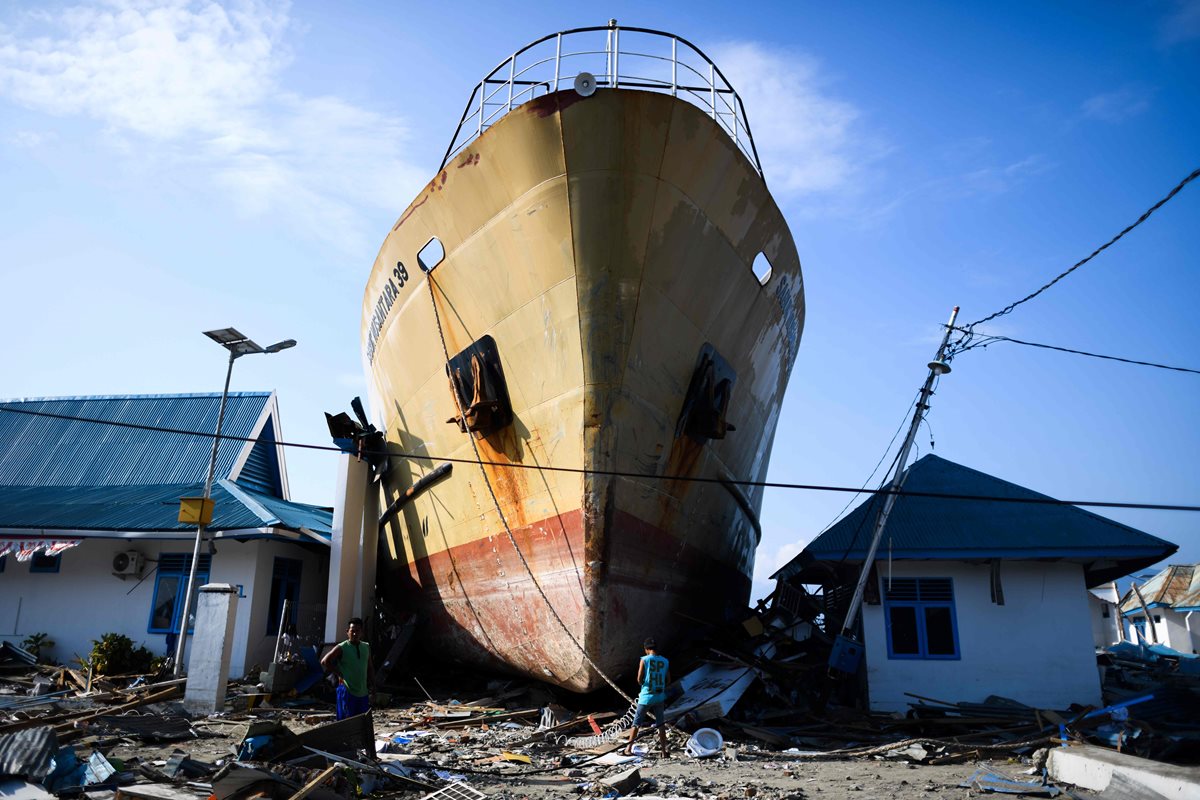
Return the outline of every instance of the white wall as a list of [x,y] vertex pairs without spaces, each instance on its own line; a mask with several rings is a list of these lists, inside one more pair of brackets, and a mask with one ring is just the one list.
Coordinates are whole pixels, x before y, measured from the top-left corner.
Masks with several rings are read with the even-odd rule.
[[[193,540],[89,539],[63,553],[59,573],[30,573],[30,562],[18,563],[10,553],[0,576],[0,637],[18,643],[31,633],[46,632],[56,645],[43,654],[61,663],[73,663],[75,655],[88,656],[93,640],[108,632],[121,633],[160,656],[168,655],[165,635],[147,633],[155,583],[152,570],[160,553],[191,553]],[[248,666],[270,662],[275,639],[266,635],[266,619],[274,556],[282,556],[302,560],[301,600],[320,603],[324,599],[328,557],[290,543],[265,540],[243,542],[217,540],[209,581],[241,586],[229,674],[240,678]],[[143,580],[116,577],[110,572],[114,554],[132,549],[139,551],[148,559]]]
[[[275,558],[280,557],[300,560],[302,564],[301,572],[299,633],[304,641],[319,640],[311,614],[302,613],[304,609],[324,605],[328,580],[328,550],[320,554],[285,543],[265,540],[258,543],[254,561],[255,575],[252,582],[253,590],[247,589],[250,599],[241,601],[248,613],[239,612],[238,628],[235,633],[235,642],[243,643],[244,662],[235,670],[231,665],[231,674],[239,675],[252,666],[266,667],[273,658],[276,636],[267,634],[269,621],[270,593]],[[323,618],[323,614],[316,614],[318,619]]]
[[[953,579],[960,660],[924,660],[888,659],[883,605],[867,605],[864,610],[865,656],[871,709],[903,712],[914,699],[905,696],[905,691],[950,702],[979,702],[994,694],[1042,708],[1061,709],[1073,703],[1098,705],[1102,699],[1093,643],[1088,600],[1081,565],[1064,563],[1004,562],[1000,571],[1006,605],[998,606],[990,601],[988,566],[942,561],[893,561],[892,576]],[[885,582],[889,565],[880,560],[877,570]]]
[[[1119,638],[1118,632],[1119,628],[1118,618],[1119,612],[1117,604],[1097,596],[1092,592],[1088,592],[1088,600],[1092,626],[1093,644],[1097,647],[1106,647],[1117,642]],[[1104,614],[1107,609],[1107,618]]]
[[1155,625],[1160,642],[1175,650],[1187,654],[1195,653],[1196,643],[1187,627],[1184,613],[1177,612],[1168,608],[1150,608],[1151,616],[1161,615],[1161,621]]

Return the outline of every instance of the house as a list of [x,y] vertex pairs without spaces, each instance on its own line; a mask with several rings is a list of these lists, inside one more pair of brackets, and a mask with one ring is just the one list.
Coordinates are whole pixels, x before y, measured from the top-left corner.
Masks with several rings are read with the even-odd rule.
[[[92,640],[110,632],[122,634],[159,655],[170,655],[180,628],[197,527],[179,522],[180,498],[202,496],[213,440],[216,427],[220,394],[72,397],[0,401],[0,637],[18,642],[40,632],[56,643],[49,655],[64,664],[90,652]],[[230,674],[243,675],[252,665],[270,663],[286,599],[289,619],[301,635],[321,641],[329,556],[331,510],[290,501],[276,395],[264,392],[229,393],[213,475],[211,541],[197,560],[197,584],[230,583],[238,593]]]
[[[858,636],[864,647],[866,697],[872,710],[906,711],[912,694],[949,701],[980,702],[994,694],[1042,708],[1064,708],[1073,703],[1098,704],[1101,699],[1090,618],[1088,589],[1159,561],[1178,549],[1169,542],[989,475],[929,454],[907,468],[903,491],[966,498],[902,495],[896,500],[870,573]],[[807,545],[802,552],[772,577],[792,589],[819,585],[826,633],[839,633],[868,549],[882,495],[875,494]]]
[[[1200,564],[1170,565],[1138,587],[1137,593],[1131,588],[1121,600],[1121,614],[1129,623],[1129,639],[1133,641],[1163,644],[1184,654],[1196,654],[1200,645],[1200,615],[1193,619],[1193,613],[1200,610]],[[1147,610],[1151,621],[1147,627]]]

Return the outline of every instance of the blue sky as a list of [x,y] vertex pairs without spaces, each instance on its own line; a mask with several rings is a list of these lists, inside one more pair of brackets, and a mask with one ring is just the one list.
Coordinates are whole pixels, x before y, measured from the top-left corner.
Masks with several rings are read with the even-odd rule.
[[[685,36],[714,58],[743,96],[769,183],[790,222],[804,268],[809,315],[776,440],[771,480],[861,486],[904,416],[952,306],[974,321],[1025,295],[1111,237],[1200,164],[1200,2],[980,3],[609,3],[586,14],[565,4],[423,3],[0,3],[0,224],[3,397],[220,390],[225,360],[201,330],[234,325],[264,344],[292,336],[301,344],[281,354],[238,361],[233,389],[278,389],[286,439],[327,444],[322,410],[339,411],[366,388],[358,355],[359,309],[367,272],[389,227],[436,168],[473,84],[518,46],[553,30],[607,22],[663,29]],[[1200,503],[1194,461],[1200,449],[1200,377],[998,344],[962,355],[940,386],[918,448],[1064,499]],[[994,334],[1200,369],[1199,186],[1193,184],[1138,230],[1047,293],[985,328]],[[772,489],[765,499],[757,584],[834,518],[846,496]],[[1107,515],[1180,544],[1177,561],[1200,561],[1200,514],[1105,510]],[[331,503],[335,456],[294,450],[288,457],[294,498]]]

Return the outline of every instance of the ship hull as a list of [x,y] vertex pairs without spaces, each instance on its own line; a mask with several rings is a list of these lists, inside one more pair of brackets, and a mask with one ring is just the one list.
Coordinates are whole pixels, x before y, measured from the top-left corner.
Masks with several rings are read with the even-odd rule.
[[[381,531],[389,563],[380,573],[378,592],[421,607],[427,621],[427,641],[446,655],[535,677],[584,692],[628,670],[645,635],[669,642],[693,619],[717,622],[748,601],[762,489],[729,482],[764,479],[783,394],[799,342],[804,310],[799,263],[790,234],[761,177],[715,123],[694,107],[666,95],[621,90],[581,97],[570,91],[551,94],[516,108],[449,163],[402,215],[380,251],[364,299],[364,352],[372,387],[372,407],[387,433],[392,467],[382,487],[388,504],[447,459],[456,459],[451,474],[405,505]],[[445,421],[460,414],[446,372],[446,360],[486,335],[496,342],[514,414],[513,424],[477,439]],[[727,416],[737,426],[723,438],[693,437],[678,430],[699,354],[707,345],[737,373]],[[426,275],[415,255],[433,236],[443,244],[446,259]],[[761,252],[773,270],[764,286],[750,269]]]

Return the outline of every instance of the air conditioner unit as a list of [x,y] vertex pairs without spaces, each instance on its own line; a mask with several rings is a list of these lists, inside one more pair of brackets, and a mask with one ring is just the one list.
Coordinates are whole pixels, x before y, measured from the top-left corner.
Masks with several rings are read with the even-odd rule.
[[139,552],[135,550],[126,550],[118,553],[114,555],[112,563],[112,570],[113,574],[122,577],[130,575],[136,576],[141,574],[145,563],[145,557]]

